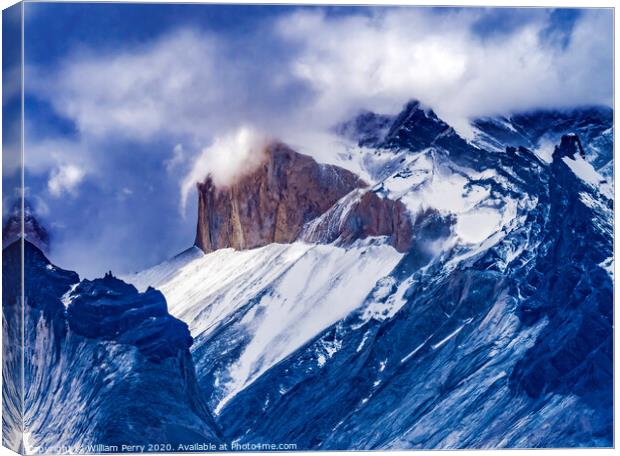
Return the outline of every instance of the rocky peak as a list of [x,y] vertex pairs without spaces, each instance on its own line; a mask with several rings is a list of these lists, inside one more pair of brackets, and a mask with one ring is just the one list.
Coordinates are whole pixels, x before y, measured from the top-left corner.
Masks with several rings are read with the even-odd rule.
[[574,134],[570,134],[566,135],[563,135],[561,139],[560,145],[555,147],[553,154],[554,161],[563,157],[567,157],[574,160],[575,158],[575,154],[578,153],[584,160],[586,156],[580,140],[578,136]]
[[348,139],[356,141],[360,147],[375,147],[383,141],[393,121],[393,116],[379,114],[369,111],[362,111],[352,119],[337,125],[334,129],[335,133]]
[[85,337],[116,341],[125,344],[135,345],[140,351],[152,361],[156,361],[175,356],[180,352],[190,348],[192,341],[187,325],[168,314],[166,301],[162,293],[150,287],[143,293],[139,293],[133,285],[128,284],[108,273],[102,278],[92,280],[84,280],[71,291],[68,297],[70,303],[67,310],[67,317],[71,330]]
[[23,237],[31,243],[39,248],[44,252],[49,252],[49,234],[45,228],[41,225],[34,214],[34,210],[28,200],[24,198],[23,213],[22,210],[21,198],[15,200],[3,225],[3,249],[18,239],[22,237],[22,213],[23,215]]
[[195,245],[207,253],[222,248],[249,249],[273,243],[289,243],[297,238],[305,224],[324,213],[340,199],[354,189],[366,186],[365,182],[348,170],[332,165],[319,164],[311,157],[298,153],[281,143],[275,142],[268,146],[263,163],[253,171],[227,186],[216,186],[210,176],[197,185],[199,200],[197,232]]
[[422,107],[419,101],[413,100],[406,104],[404,108],[401,112],[394,120],[385,138],[384,144],[381,146],[386,148],[409,149],[413,151],[422,149],[431,146],[439,136],[453,130],[447,124],[437,117],[434,111]]
[[383,236],[387,237],[389,242],[397,251],[402,252],[409,250],[413,234],[412,223],[406,206],[399,200],[393,200],[382,196],[371,190],[359,190],[349,195],[343,203],[334,206],[322,216],[318,218],[307,226],[301,236],[304,241],[319,243],[330,243],[335,242],[341,245],[347,245],[358,239],[363,239],[369,237]]

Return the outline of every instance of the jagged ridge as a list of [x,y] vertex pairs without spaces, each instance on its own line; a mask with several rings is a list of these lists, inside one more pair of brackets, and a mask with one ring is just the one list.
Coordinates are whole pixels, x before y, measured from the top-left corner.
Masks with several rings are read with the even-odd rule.
[[[25,372],[24,449],[29,452],[96,452],[90,445],[120,445],[143,444],[161,441],[173,444],[200,441],[219,441],[219,431],[202,399],[195,377],[194,367],[189,350],[191,339],[186,325],[167,314],[165,299],[154,289],[140,295],[135,288],[109,275],[102,279],[80,282],[76,273],[63,270],[51,264],[40,250],[28,241],[24,241],[25,305]],[[10,283],[19,283],[21,244],[19,240],[3,250],[3,278]],[[20,291],[13,287],[3,287],[3,302],[15,302]],[[5,306],[3,312],[6,326],[14,316]]]

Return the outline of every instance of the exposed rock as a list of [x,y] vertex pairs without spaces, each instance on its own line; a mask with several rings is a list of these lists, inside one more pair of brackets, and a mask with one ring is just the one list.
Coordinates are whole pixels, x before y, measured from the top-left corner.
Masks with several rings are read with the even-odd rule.
[[[3,419],[5,432],[28,432],[29,453],[83,452],[93,445],[143,445],[159,441],[173,445],[220,441],[220,432],[203,399],[203,392],[197,384],[193,362],[189,349],[192,339],[186,324],[167,314],[165,297],[152,288],[141,294],[133,287],[109,275],[101,279],[79,281],[78,275],[50,263],[41,250],[27,241],[14,243],[3,250],[3,333],[12,338],[5,345],[2,368],[23,374],[22,378],[5,377],[4,392],[9,387],[27,392],[15,411]],[[24,270],[24,296],[21,302],[20,278]],[[23,328],[21,333],[8,332],[15,328]]]
[[[45,228],[39,223],[34,214],[34,210],[28,200],[24,199],[23,214],[23,228],[24,236],[27,240],[38,247],[44,252],[49,252],[49,245],[50,243],[49,234]],[[15,200],[10,210],[10,212],[3,225],[3,249],[16,240],[22,237],[22,211],[21,198]]]
[[359,190],[349,195],[345,200],[308,225],[301,237],[304,241],[319,243],[330,243],[336,241],[342,244],[349,244],[355,240],[375,236],[388,236],[391,244],[400,252],[404,252],[409,249],[413,233],[411,221],[406,208],[402,202],[383,197],[372,191]]
[[348,139],[356,141],[359,146],[373,147],[382,142],[387,134],[393,121],[393,116],[378,114],[368,111],[363,111],[351,120],[339,124],[334,128],[334,132],[339,135]]
[[412,151],[417,151],[436,144],[437,140],[445,135],[456,136],[454,130],[448,125],[436,116],[432,110],[423,108],[417,99],[408,102],[401,113],[394,119],[384,140],[380,147],[384,147],[390,149],[408,149]]
[[355,189],[367,185],[360,178],[351,172],[337,166],[320,164],[310,157],[296,152],[281,143],[273,143],[267,148],[265,161],[255,170],[228,186],[216,187],[210,176],[202,183],[198,184],[199,202],[197,232],[195,244],[206,253],[222,248],[248,249],[263,246],[273,242],[288,243],[297,239],[304,225],[324,213],[340,199]]
[[574,134],[570,134],[568,135],[563,135],[561,139],[560,145],[555,147],[553,154],[553,159],[558,159],[563,157],[567,157],[574,160],[575,158],[575,154],[578,153],[584,160],[586,157],[585,152],[583,148],[580,140],[578,136]]
[[138,293],[135,287],[116,278],[110,273],[103,278],[92,280],[84,280],[67,295],[67,299],[71,301],[67,311],[67,318],[71,329],[78,334],[91,338],[98,338],[134,345],[152,361],[159,361],[165,358],[176,356],[179,352],[189,349],[192,343],[192,338],[186,324],[170,315],[167,309],[167,304],[161,292],[150,287],[143,293]]

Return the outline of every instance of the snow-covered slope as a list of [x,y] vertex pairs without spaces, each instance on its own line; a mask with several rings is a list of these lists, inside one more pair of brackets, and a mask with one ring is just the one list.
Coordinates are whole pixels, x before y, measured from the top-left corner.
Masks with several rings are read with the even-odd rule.
[[216,377],[218,392],[209,400],[217,413],[228,400],[267,370],[331,325],[343,318],[360,306],[378,281],[391,271],[403,256],[379,239],[356,242],[353,246],[345,248],[327,245],[315,245],[298,242],[291,244],[273,244],[257,249],[241,251],[223,249],[198,257],[193,251],[187,252],[182,265],[180,257],[127,279],[143,289],[150,285],[162,291],[166,297],[172,314],[188,323],[195,340],[192,351],[199,354],[207,340],[210,344],[223,333],[234,339],[235,344],[227,349],[236,353],[224,362],[230,353],[224,352],[210,362],[220,364],[212,374]]
[[[293,441],[300,449],[463,448],[554,446],[603,446],[611,444],[611,340],[612,188],[607,176],[614,156],[607,144],[610,118],[607,110],[576,110],[571,113],[540,113],[475,121],[477,136],[469,143],[431,112],[413,102],[395,117],[366,114],[335,129],[344,136],[333,161],[363,176],[370,188],[354,190],[304,228],[300,239],[334,240],[329,246],[298,242],[243,251],[224,249],[204,255],[194,251],[127,279],[143,288],[149,284],[162,290],[174,315],[188,323],[196,342],[192,349],[200,383],[226,437],[246,442]],[[319,230],[342,230],[365,191],[404,204],[411,218],[412,238],[407,252],[399,254],[381,237],[371,237],[346,247]]]

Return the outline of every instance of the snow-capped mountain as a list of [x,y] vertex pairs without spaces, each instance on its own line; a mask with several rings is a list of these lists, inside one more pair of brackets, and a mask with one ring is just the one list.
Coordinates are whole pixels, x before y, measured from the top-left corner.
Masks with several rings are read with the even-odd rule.
[[[192,351],[200,386],[225,438],[247,442],[296,442],[299,449],[366,449],[608,446],[612,445],[612,187],[611,110],[600,108],[518,115],[474,120],[475,137],[467,141],[429,110],[412,101],[395,117],[366,113],[334,129],[349,142],[341,164],[353,171],[363,167],[368,185],[351,189],[322,214],[304,223],[297,238],[248,250],[194,248],[169,261],[127,279],[142,289],[152,285],[165,295],[173,315],[187,323],[195,340]],[[395,244],[389,231],[368,230],[374,223],[393,226],[392,211],[375,207],[400,207],[407,217],[406,243]],[[221,208],[208,216],[220,222]]]
[[30,243],[35,245],[43,251],[48,252],[50,245],[50,237],[48,232],[35,216],[35,210],[27,199],[17,198],[11,208],[6,218],[3,222],[3,231],[2,235],[3,241],[3,249],[21,237],[22,229],[25,237]]
[[[178,444],[200,441],[217,442],[221,438],[197,384],[192,360],[189,350],[192,340],[186,325],[168,314],[165,299],[159,291],[149,289],[143,293],[109,274],[101,279],[80,281],[77,273],[64,270],[50,263],[39,249],[28,241],[21,242],[16,241],[3,250],[3,317],[5,340],[22,341],[21,337],[10,339],[8,333],[21,336],[20,276],[21,258],[24,263],[24,374],[21,378],[21,344],[5,347],[3,368],[5,400],[15,398],[3,419],[5,444],[28,453],[101,453],[102,446],[141,445],[159,442],[170,444],[175,451]],[[25,392],[23,410],[20,401],[22,384]],[[24,434],[22,439],[22,412]]]
[[489,150],[503,150],[508,146],[519,147],[526,147],[534,152],[545,161],[550,162],[555,145],[559,143],[562,136],[569,133],[575,134],[579,136],[584,147],[586,160],[604,177],[611,181],[613,177],[613,114],[611,109],[602,107],[592,107],[567,111],[541,111],[505,117],[484,118],[478,119],[473,122],[475,137],[474,143]]
[[[25,241],[26,310],[25,411],[28,450],[38,452],[52,451],[51,443],[74,448],[155,441],[186,442],[294,443],[301,450],[611,446],[613,442],[612,376],[613,248],[612,112],[601,108],[527,114],[474,120],[474,138],[465,139],[430,110],[413,101],[394,117],[367,112],[334,128],[346,147],[331,164],[324,164],[281,143],[271,143],[261,164],[227,187],[218,188],[208,175],[200,185],[196,244],[170,260],[121,280],[110,275],[89,282],[50,263],[38,248]],[[4,331],[20,341],[19,289],[4,281]],[[4,277],[19,278],[20,243],[13,243],[3,250]],[[17,439],[21,411],[18,400],[2,422]],[[5,371],[20,364],[18,346],[4,364]],[[20,377],[5,383],[5,395],[19,391]]]

